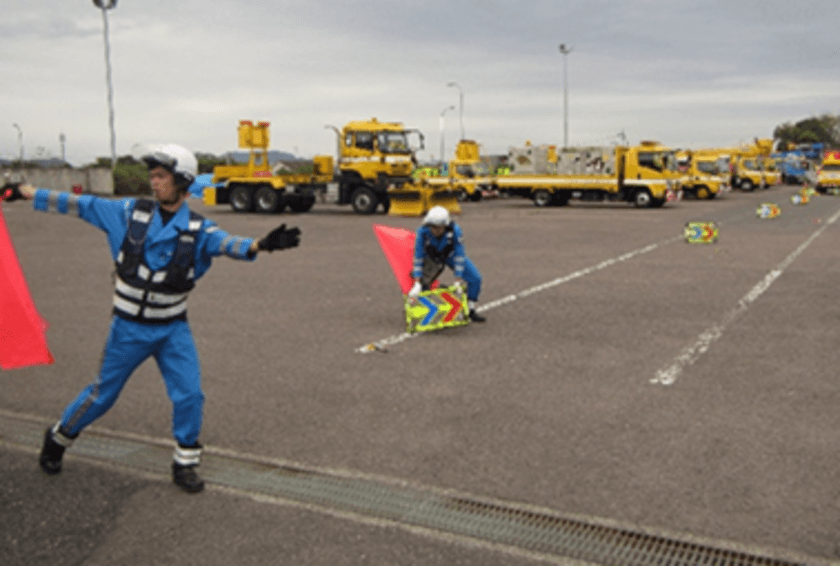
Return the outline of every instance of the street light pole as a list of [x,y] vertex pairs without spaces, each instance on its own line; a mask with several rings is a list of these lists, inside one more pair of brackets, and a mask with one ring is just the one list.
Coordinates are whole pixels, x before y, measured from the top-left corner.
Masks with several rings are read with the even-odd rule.
[[442,164],[445,163],[445,145],[444,141],[445,137],[444,131],[445,117],[445,113],[450,110],[454,110],[456,106],[452,105],[443,109],[440,114],[440,160]]
[[563,78],[564,86],[564,148],[568,146],[568,103],[567,70],[567,55],[573,51],[573,47],[568,47],[564,44],[559,44],[559,50],[563,56],[564,64],[564,74]]
[[460,128],[460,132],[461,140],[467,139],[465,137],[463,118],[464,94],[463,89],[455,82],[449,82],[446,86],[458,88],[459,92],[459,100]]
[[24,156],[23,136],[22,131],[20,127],[17,123],[12,123],[13,127],[17,130],[18,134],[19,156],[20,165],[23,166]]
[[116,166],[116,145],[114,121],[113,93],[111,71],[110,57],[109,34],[107,11],[108,10],[116,7],[117,0],[93,0],[93,4],[102,10],[103,26],[104,50],[105,55],[107,88],[109,115],[110,138],[111,144],[111,152],[112,172]]

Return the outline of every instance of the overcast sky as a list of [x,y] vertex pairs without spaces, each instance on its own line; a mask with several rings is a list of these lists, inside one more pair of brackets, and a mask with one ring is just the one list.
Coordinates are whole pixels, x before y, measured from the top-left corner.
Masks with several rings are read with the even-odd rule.
[[[371,118],[401,122],[426,134],[421,160],[439,156],[442,112],[447,156],[460,136],[460,95],[463,91],[463,124],[466,137],[480,142],[483,153],[502,153],[529,140],[536,144],[563,144],[563,57],[557,47],[562,43],[574,48],[568,57],[569,145],[611,145],[622,131],[631,143],[653,138],[673,147],[729,146],[758,137],[770,137],[776,125],[828,112],[840,114],[840,4],[834,0],[286,0],[121,0],[108,14],[117,153],[126,155],[137,142],[161,141],[179,143],[192,150],[220,154],[237,147],[236,127],[240,118],[271,122],[272,147],[306,157],[335,151],[335,134],[324,126]],[[102,12],[89,0],[3,0],[0,21],[0,157],[15,158],[19,153],[18,125],[27,159],[39,153],[61,157],[60,135],[64,133],[67,160],[78,166],[110,153]]]

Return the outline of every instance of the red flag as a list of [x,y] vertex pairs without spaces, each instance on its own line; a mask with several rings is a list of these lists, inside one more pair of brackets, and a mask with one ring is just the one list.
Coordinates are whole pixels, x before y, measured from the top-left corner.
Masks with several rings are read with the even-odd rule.
[[[390,227],[382,225],[373,225],[374,232],[395,276],[403,294],[408,294],[414,282],[412,275],[415,238],[415,233],[404,229]],[[430,287],[434,289],[439,285],[436,280]]]
[[14,248],[0,206],[0,368],[5,370],[37,365],[53,364],[54,360],[47,346],[46,337],[47,324],[37,311],[30,293]]

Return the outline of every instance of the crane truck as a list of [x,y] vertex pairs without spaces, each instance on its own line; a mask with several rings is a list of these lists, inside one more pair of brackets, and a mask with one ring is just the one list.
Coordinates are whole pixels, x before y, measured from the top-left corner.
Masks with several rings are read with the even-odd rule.
[[239,147],[249,150],[249,162],[243,165],[221,165],[214,168],[211,186],[204,189],[204,200],[207,205],[228,204],[237,212],[279,212],[287,207],[294,212],[305,212],[311,209],[319,195],[326,195],[331,188],[336,190],[338,204],[351,204],[356,213],[371,214],[380,206],[387,212],[390,204],[387,189],[392,186],[400,186],[409,181],[416,161],[413,148],[409,144],[409,136],[415,132],[420,138],[419,149],[423,148],[423,136],[419,131],[406,129],[400,123],[372,120],[348,122],[341,130],[332,127],[337,137],[338,164],[330,155],[314,156],[312,174],[274,174],[268,161],[267,150],[269,146],[269,123],[241,120],[239,126]]
[[681,187],[684,194],[691,195],[698,199],[714,199],[729,188],[729,173],[728,158],[721,158],[716,152],[703,150],[685,150],[678,153],[678,162],[682,173],[681,182]]

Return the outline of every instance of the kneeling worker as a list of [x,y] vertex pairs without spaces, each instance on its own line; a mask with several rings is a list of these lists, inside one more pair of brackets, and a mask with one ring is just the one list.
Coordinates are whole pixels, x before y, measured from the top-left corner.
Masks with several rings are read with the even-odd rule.
[[433,282],[439,277],[445,266],[449,266],[454,272],[458,285],[462,280],[466,285],[467,296],[469,303],[469,318],[474,322],[483,322],[487,319],[476,311],[476,304],[481,290],[482,278],[480,273],[465,253],[463,243],[463,233],[460,227],[450,219],[448,211],[443,206],[435,206],[429,210],[416,234],[412,276],[415,282],[408,295],[416,298],[424,290],[428,290]]
[[213,258],[222,255],[239,260],[253,260],[257,253],[295,247],[299,242],[300,229],[279,227],[260,240],[229,235],[213,222],[190,210],[186,202],[189,188],[197,173],[196,157],[183,147],[170,144],[148,148],[141,160],[148,166],[154,200],[128,198],[117,200],[38,189],[28,185],[13,188],[7,200],[19,198],[33,199],[35,210],[75,216],[106,232],[116,272],[112,320],[98,375],[66,408],[60,420],[46,431],[39,461],[44,472],[50,475],[61,473],[63,454],[83,430],[112,407],[130,376],[149,357],[155,358],[172,404],[172,433],[177,443],[172,461],[172,478],[177,486],[190,493],[201,492],[205,484],[194,469],[200,462],[202,446],[199,442],[204,400],[198,354],[187,319],[187,297],[198,279],[207,272]]

